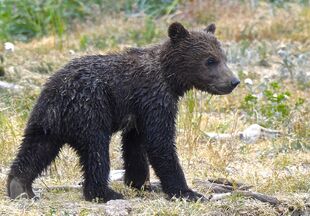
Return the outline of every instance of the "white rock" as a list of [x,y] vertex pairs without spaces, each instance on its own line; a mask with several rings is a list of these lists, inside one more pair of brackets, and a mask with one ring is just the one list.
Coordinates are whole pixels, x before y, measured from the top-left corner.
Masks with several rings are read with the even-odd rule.
[[251,143],[255,143],[258,139],[263,138],[274,138],[281,135],[281,132],[277,130],[273,130],[271,129],[265,128],[257,124],[252,124],[242,132],[240,134],[240,139],[246,143],[250,144]]
[[105,211],[105,214],[109,216],[125,216],[129,215],[132,209],[131,204],[129,201],[125,200],[111,200],[107,202],[104,207]]
[[4,44],[4,48],[6,52],[14,52],[15,48],[14,44],[10,42],[5,42]]
[[288,57],[288,53],[285,49],[281,49],[278,51],[278,55],[283,59]]
[[245,84],[249,85],[253,85],[253,81],[249,78],[247,78],[244,80]]
[[258,124],[254,124],[244,130],[240,135],[240,139],[245,142],[248,143],[254,143],[260,138],[261,134],[261,126],[258,125]]
[[69,54],[74,55],[75,53],[75,51],[71,49],[69,50]]
[[111,170],[110,173],[110,180],[113,181],[119,181],[123,180],[124,175],[125,171],[126,170]]

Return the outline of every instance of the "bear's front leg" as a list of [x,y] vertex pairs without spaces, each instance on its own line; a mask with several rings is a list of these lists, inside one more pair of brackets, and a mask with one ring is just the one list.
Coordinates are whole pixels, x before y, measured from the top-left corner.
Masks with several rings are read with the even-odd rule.
[[145,118],[143,118],[144,123],[143,124],[144,131],[143,132],[145,137],[146,143],[146,148],[149,160],[156,174],[160,179],[163,190],[170,198],[174,197],[179,198],[184,198],[190,201],[205,200],[204,196],[198,193],[191,190],[187,185],[184,174],[180,165],[176,151],[175,140],[175,116],[176,112],[174,112],[168,109],[164,109],[162,108],[153,109],[152,112],[145,112],[149,115]]

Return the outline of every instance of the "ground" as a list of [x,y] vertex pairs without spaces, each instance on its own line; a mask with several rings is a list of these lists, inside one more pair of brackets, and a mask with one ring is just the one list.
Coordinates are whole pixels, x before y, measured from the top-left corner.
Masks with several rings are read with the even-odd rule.
[[[280,35],[282,21],[268,13],[267,5],[262,5],[253,18],[249,12],[243,12],[241,25],[234,25],[241,19],[241,15],[232,17],[229,24],[226,18],[215,18],[223,45],[227,51],[229,66],[241,78],[241,85],[229,96],[214,96],[194,90],[188,93],[180,102],[180,111],[178,118],[177,146],[181,162],[189,184],[193,189],[208,195],[208,189],[193,184],[194,179],[206,180],[212,178],[225,178],[253,186],[252,190],[276,197],[283,203],[277,207],[255,200],[235,195],[221,200],[204,203],[189,203],[181,200],[172,202],[164,199],[164,193],[154,192],[138,192],[129,188],[118,182],[112,182],[112,187],[121,192],[130,203],[132,209],[130,214],[157,215],[310,215],[310,105],[309,76],[310,48],[308,23],[303,25],[302,21],[310,19],[309,10],[293,5],[293,11],[287,11],[302,27],[303,31],[294,31],[292,22],[285,23],[288,30]],[[82,193],[80,189],[67,191],[47,190],[51,186],[78,185],[82,180],[76,154],[69,147],[64,148],[52,167],[35,181],[34,187],[41,190],[41,199],[37,201],[23,199],[12,201],[6,197],[5,183],[9,166],[17,151],[28,115],[40,91],[41,86],[50,75],[72,58],[89,54],[117,51],[129,46],[139,46],[159,41],[166,35],[166,29],[170,20],[189,20],[181,14],[174,17],[163,17],[151,25],[155,30],[149,34],[150,23],[143,18],[124,19],[117,17],[103,20],[99,23],[82,25],[63,39],[62,47],[59,48],[60,38],[49,36],[26,43],[15,43],[15,52],[2,52],[4,57],[3,67],[6,73],[0,80],[20,85],[24,88],[19,91],[0,90],[0,215],[92,215],[105,214],[105,204],[90,203],[83,200]],[[263,139],[251,144],[247,144],[237,139],[222,141],[208,139],[205,132],[236,133],[255,123],[284,132],[282,136],[274,139]],[[112,169],[122,169],[119,133],[113,137],[110,151]],[[188,9],[196,12],[196,18],[186,25],[199,29],[208,18],[196,6]],[[230,26],[247,26],[242,34]],[[268,24],[270,28],[264,30],[261,19],[269,19]],[[277,13],[286,16],[285,10],[278,9]],[[223,8],[223,14],[232,9]],[[152,182],[157,178],[152,175]],[[249,28],[254,23],[254,28]]]

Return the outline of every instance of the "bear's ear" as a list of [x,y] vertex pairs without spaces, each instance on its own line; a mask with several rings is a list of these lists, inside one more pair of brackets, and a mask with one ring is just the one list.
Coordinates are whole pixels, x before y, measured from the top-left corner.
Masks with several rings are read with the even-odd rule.
[[216,27],[214,23],[210,24],[203,30],[206,32],[214,34],[216,29]]
[[168,35],[173,42],[178,42],[180,40],[189,36],[189,33],[181,23],[175,22],[171,24],[168,29]]

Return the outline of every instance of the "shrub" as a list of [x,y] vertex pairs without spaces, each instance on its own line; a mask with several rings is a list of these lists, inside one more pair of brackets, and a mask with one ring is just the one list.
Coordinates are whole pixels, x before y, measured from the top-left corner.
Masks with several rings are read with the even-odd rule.
[[298,110],[296,109],[304,104],[304,99],[298,97],[294,105],[290,99],[291,93],[287,91],[283,90],[282,86],[277,82],[271,82],[264,85],[262,83],[258,89],[261,89],[261,92],[256,92],[250,89],[250,93],[245,96],[241,106],[241,108],[245,110],[249,117],[254,117],[256,122],[262,125],[267,127],[272,125],[281,124],[290,119],[289,117],[293,110]]
[[0,40],[14,40],[27,41],[34,37],[39,37],[48,34],[54,34],[61,38],[72,22],[77,19],[86,19],[86,17],[94,18],[93,10],[96,6],[104,14],[115,12],[119,12],[123,10],[130,14],[138,12],[138,13],[142,12],[152,17],[170,13],[175,10],[180,0],[152,0],[148,1],[144,0],[138,0],[120,1],[116,2],[107,0],[89,0],[86,2],[78,0],[0,0]]
[[36,36],[42,36],[48,34],[55,34],[61,38],[68,26],[68,23],[73,20],[79,18],[84,18],[91,13],[91,9],[94,5],[98,5],[102,1],[96,0],[90,0],[85,5],[82,1],[76,0],[7,0],[0,0],[0,40],[17,40],[26,41]]

